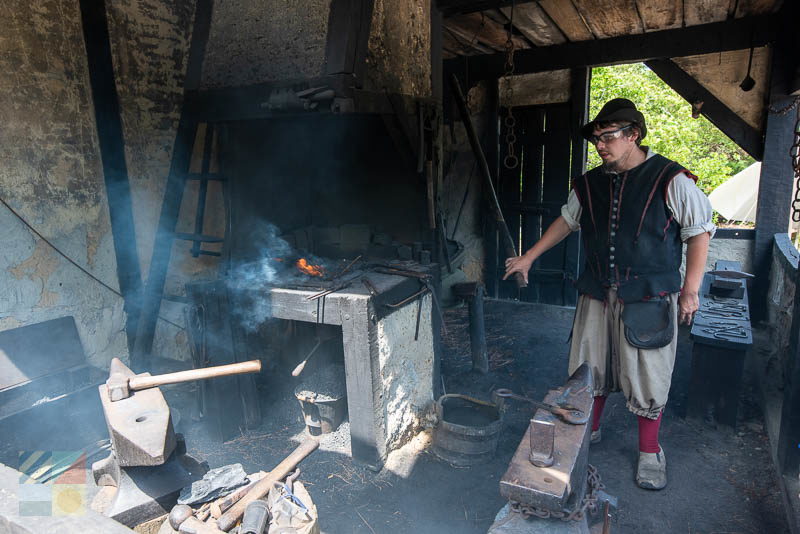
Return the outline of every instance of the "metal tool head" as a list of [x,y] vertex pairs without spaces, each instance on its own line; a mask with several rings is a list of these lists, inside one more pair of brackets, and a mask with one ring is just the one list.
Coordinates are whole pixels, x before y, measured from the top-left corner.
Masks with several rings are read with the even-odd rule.
[[558,407],[549,410],[560,419],[565,422],[574,425],[582,425],[587,423],[590,417],[589,413],[571,406],[566,406],[564,407]]
[[136,375],[117,358],[113,358],[110,365],[109,376],[106,382],[108,390],[108,395],[111,401],[116,401],[130,397],[129,384],[129,379]]
[[[99,392],[112,446],[120,466],[124,467],[156,465],[164,464],[176,446],[176,439],[172,425],[169,408],[160,389],[156,387],[134,392],[128,396],[114,401],[109,390],[111,386],[107,383],[99,385]],[[111,375],[117,373],[123,376],[134,376],[132,371],[116,358],[112,363]],[[138,376],[150,376],[146,373]]]
[[[555,415],[539,409],[534,415],[533,420],[521,442],[500,483],[500,492],[503,497],[525,504],[552,511],[563,511],[569,500],[585,488],[589,445],[590,425],[568,424]],[[591,413],[594,387],[592,370],[584,362],[572,375],[563,388],[550,390],[544,399],[546,403],[568,402],[586,414]],[[543,465],[552,464],[547,467],[541,467],[535,464]]]
[[753,274],[741,271],[725,269],[716,269],[709,272],[710,274],[724,278],[735,279],[741,279],[754,278]]
[[170,524],[174,530],[178,530],[183,522],[194,514],[193,509],[187,505],[178,504],[173,507],[169,514],[168,519]]
[[574,425],[581,425],[587,423],[590,417],[589,413],[573,406],[566,401],[569,397],[570,387],[558,398],[557,404],[551,404],[538,401],[515,393],[509,389],[501,388],[494,391],[494,396],[505,399],[509,398],[527,402],[538,408],[549,411],[565,422]]

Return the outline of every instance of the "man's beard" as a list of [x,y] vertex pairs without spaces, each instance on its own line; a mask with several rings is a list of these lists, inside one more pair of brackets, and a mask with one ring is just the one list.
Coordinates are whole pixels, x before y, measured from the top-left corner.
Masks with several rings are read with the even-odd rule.
[[625,170],[625,165],[633,151],[634,147],[631,147],[626,153],[615,160],[602,163],[602,167],[603,171],[608,174],[617,174]]
[[602,169],[604,173],[609,174],[619,174],[619,159],[615,161],[604,162],[602,165]]

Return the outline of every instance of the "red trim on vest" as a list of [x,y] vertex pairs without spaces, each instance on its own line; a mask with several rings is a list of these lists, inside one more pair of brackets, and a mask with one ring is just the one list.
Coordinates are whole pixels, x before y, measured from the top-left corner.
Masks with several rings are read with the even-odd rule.
[[654,184],[649,195],[640,219],[639,225],[636,232],[635,237],[635,242],[637,241],[642,229],[644,220],[655,193],[657,189],[667,170],[672,166],[674,162],[669,162],[664,168],[661,172]]

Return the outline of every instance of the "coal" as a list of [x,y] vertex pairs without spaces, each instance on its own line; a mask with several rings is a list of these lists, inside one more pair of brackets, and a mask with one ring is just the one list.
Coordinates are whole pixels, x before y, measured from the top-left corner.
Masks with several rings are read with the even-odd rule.
[[306,399],[317,402],[335,401],[345,396],[346,391],[345,373],[343,365],[331,364],[320,368],[316,370],[307,377],[304,376],[302,383],[296,388],[296,396],[301,399]]
[[184,504],[191,505],[206,502],[227,495],[248,482],[247,476],[241,464],[236,463],[209,470],[201,479],[182,489],[178,499],[178,504]]

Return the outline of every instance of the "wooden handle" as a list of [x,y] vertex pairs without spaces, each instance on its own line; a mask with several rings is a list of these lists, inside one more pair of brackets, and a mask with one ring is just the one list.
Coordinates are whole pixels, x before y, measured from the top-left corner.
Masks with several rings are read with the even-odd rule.
[[261,360],[252,360],[245,362],[183,371],[153,376],[139,376],[131,378],[128,386],[130,390],[139,390],[163,385],[231,375],[256,372],[260,372],[261,368]]
[[305,458],[319,447],[319,443],[313,439],[308,439],[302,443],[287,457],[267,475],[253,485],[246,495],[227,510],[217,521],[218,528],[226,532],[230,530],[242,516],[248,504],[253,501],[263,497],[272,488],[274,483],[284,479]]
[[215,519],[217,519],[234,504],[246,495],[258,481],[269,474],[263,471],[258,472],[247,476],[251,480],[246,486],[239,488],[235,491],[227,496],[221,497],[210,503],[210,515]]
[[[190,530],[198,534],[221,534],[220,530],[210,523],[206,523],[193,516],[187,518],[181,526]],[[183,530],[179,530],[179,532],[183,532]]]

